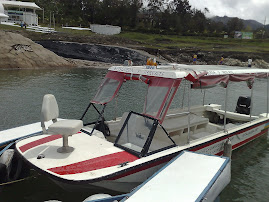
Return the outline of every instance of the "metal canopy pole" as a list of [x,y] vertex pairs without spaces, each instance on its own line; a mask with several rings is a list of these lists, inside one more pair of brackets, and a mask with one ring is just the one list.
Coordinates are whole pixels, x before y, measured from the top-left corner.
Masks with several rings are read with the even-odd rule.
[[186,80],[184,80],[184,84],[183,87],[184,85],[183,90],[182,105],[182,110],[184,107],[184,102],[185,94]]
[[203,107],[205,104],[205,98],[206,90],[204,89],[203,102]]
[[268,117],[268,108],[269,102],[268,104],[269,100],[269,92],[268,94],[269,88],[269,77],[267,77],[267,101],[266,114],[267,119]]
[[227,120],[226,120],[227,106],[228,94],[228,90],[229,84],[227,84],[227,86],[225,90],[225,107],[224,122],[224,131],[227,132],[226,128],[226,124]]
[[190,95],[191,83],[189,80],[188,91],[188,141],[187,139],[189,145],[190,141]]
[[250,113],[250,123],[251,121],[252,115],[253,101],[253,94],[254,84],[254,80],[252,85],[251,92],[251,100]]

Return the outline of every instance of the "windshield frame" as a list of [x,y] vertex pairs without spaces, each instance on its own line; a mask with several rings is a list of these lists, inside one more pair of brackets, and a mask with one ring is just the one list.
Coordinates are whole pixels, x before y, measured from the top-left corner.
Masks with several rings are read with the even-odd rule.
[[[158,119],[142,114],[136,112],[130,111],[126,118],[122,127],[115,141],[114,146],[118,147],[138,157],[143,157],[148,156],[167,149],[177,146],[173,141],[172,142],[170,138],[168,135],[167,139],[170,139],[171,143],[171,145],[163,147],[164,148],[157,149],[153,151],[149,151],[149,149],[151,145],[153,139],[158,125],[160,124]],[[152,120],[153,122],[151,129],[148,135],[141,151],[141,152],[136,151],[130,148],[124,146],[118,143],[121,137],[126,126],[127,125],[132,114],[136,115]],[[162,128],[165,132],[164,128]]]

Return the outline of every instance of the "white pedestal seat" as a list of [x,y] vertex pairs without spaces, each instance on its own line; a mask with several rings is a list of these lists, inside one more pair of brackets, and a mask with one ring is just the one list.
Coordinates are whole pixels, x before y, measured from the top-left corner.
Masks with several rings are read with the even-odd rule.
[[[63,139],[63,146],[56,150],[60,153],[68,153],[73,152],[74,148],[69,146],[68,143],[68,136],[75,134],[80,131],[80,130],[83,126],[83,122],[80,120],[65,120],[57,121],[57,119],[59,115],[59,111],[57,102],[53,94],[48,94],[44,96],[42,105],[41,114],[41,124],[43,132],[43,134],[56,135],[62,135]],[[54,122],[46,130],[44,122],[48,121],[51,120]]]
[[80,120],[60,120],[62,121],[58,121],[49,126],[47,130],[47,134],[56,135],[60,134],[61,135],[63,136],[63,147],[62,147],[56,150],[59,152],[62,153],[69,153],[73,151],[75,149],[72,147],[68,146],[68,136],[75,134],[80,131],[80,130],[83,126],[83,122]]

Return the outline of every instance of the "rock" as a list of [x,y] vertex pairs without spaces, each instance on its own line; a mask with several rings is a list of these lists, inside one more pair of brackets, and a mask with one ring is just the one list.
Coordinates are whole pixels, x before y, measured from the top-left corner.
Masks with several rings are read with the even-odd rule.
[[135,65],[141,65],[145,64],[147,60],[147,56],[139,51],[134,50],[129,48],[125,48],[117,46],[111,46],[94,44],[82,43],[78,43],[59,41],[51,41],[38,41],[39,44],[59,55],[66,58],[70,58],[84,60],[94,61],[108,63],[119,64],[123,64],[125,60],[131,59]]
[[[233,66],[247,67],[248,66],[248,62],[243,62],[238,59],[230,58],[225,58],[223,63],[224,65]],[[268,63],[261,59],[257,59],[252,62],[252,67],[256,68],[260,68],[267,69],[269,68],[269,63]]]
[[50,51],[46,49],[40,45],[35,43],[31,40],[19,34],[14,33],[5,31],[0,31],[0,68],[40,68],[63,67],[70,67],[75,66],[63,58]]
[[263,60],[259,59],[258,59],[253,62],[253,66],[260,68],[267,69],[269,68],[269,64]]
[[247,66],[244,64],[242,64],[244,63],[240,61],[240,60],[232,58],[225,58],[223,62],[224,65],[233,66]]

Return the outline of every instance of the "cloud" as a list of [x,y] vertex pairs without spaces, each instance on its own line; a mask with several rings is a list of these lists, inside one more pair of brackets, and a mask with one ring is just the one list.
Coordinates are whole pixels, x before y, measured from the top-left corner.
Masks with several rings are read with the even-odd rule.
[[244,19],[252,19],[264,24],[264,20],[267,14],[267,24],[269,24],[269,1],[267,0],[189,0],[190,5],[191,5],[196,8],[202,10],[206,7],[209,9],[209,16],[222,16],[226,15],[230,17],[238,17]]

